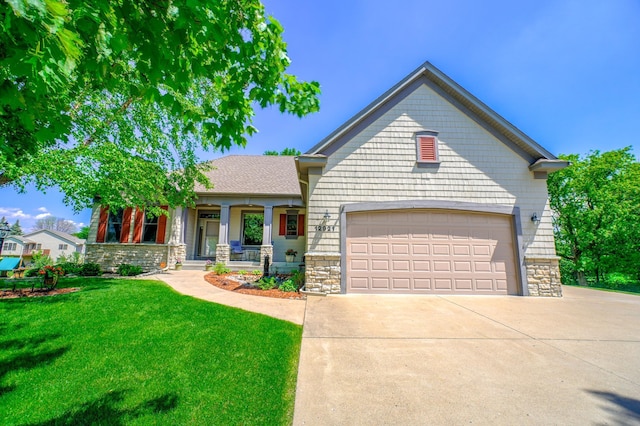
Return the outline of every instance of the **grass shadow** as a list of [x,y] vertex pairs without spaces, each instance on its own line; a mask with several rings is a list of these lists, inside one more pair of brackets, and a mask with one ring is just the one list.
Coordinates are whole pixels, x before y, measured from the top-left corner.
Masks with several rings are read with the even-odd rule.
[[587,392],[614,405],[616,407],[606,406],[602,406],[603,410],[611,414],[615,422],[621,425],[640,424],[640,400],[635,398],[626,397],[615,393],[592,390],[587,390]]
[[163,395],[159,397],[143,402],[132,408],[118,408],[124,399],[125,391],[116,391],[107,393],[100,398],[90,402],[85,403],[78,407],[55,418],[39,423],[32,423],[28,426],[45,426],[91,424],[106,424],[115,426],[128,424],[133,419],[142,416],[168,412],[176,408],[178,403],[178,396],[172,393]]
[[2,380],[9,372],[24,369],[30,369],[49,364],[54,361],[68,351],[70,347],[61,347],[53,350],[38,352],[40,353],[22,353],[9,358],[0,362],[0,380]]

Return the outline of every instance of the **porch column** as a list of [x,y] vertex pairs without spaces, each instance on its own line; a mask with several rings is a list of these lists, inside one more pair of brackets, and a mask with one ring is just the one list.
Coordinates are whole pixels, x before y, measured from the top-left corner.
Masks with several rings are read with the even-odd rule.
[[264,212],[263,233],[262,244],[260,252],[260,265],[263,266],[265,262],[265,257],[268,255],[270,259],[270,263],[273,263],[273,256],[272,235],[273,213],[273,206],[264,206]]
[[264,209],[263,235],[262,242],[263,245],[271,245],[272,239],[273,210],[273,206],[265,206]]
[[229,244],[228,237],[229,226],[230,212],[230,205],[222,205],[220,212],[220,220],[218,242],[220,244]]
[[216,247],[216,262],[226,264],[229,262],[230,256],[230,249],[228,239],[229,226],[230,212],[230,205],[221,205],[220,214],[220,223],[219,228],[218,243]]

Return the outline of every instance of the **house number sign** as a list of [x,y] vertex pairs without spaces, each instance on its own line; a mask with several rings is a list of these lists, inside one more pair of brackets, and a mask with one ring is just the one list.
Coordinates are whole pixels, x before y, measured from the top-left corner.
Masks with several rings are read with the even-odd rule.
[[334,225],[316,225],[315,228],[316,231],[323,232],[335,232],[336,230],[336,226]]

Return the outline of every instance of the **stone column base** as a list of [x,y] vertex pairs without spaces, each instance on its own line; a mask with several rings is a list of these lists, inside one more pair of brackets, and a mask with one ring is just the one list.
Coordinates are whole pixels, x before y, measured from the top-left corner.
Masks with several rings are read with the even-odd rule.
[[227,265],[230,259],[230,246],[227,244],[217,244],[216,247],[216,263],[222,263],[225,265]]
[[273,246],[271,245],[262,245],[260,248],[260,264],[261,268],[263,268],[265,263],[265,258],[268,254],[270,260],[270,264],[273,264]]
[[341,271],[340,267],[341,253],[305,253],[305,287],[306,291],[322,293],[341,293]]
[[528,285],[529,295],[534,296],[541,296],[562,297],[562,292],[559,265],[559,258],[555,257],[539,258],[525,257],[525,263]]

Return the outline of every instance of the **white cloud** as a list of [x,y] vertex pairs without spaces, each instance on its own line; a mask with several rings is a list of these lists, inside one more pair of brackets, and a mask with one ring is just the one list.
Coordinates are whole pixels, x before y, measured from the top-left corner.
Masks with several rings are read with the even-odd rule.
[[39,207],[37,210],[44,213],[48,213],[48,209],[45,207]]
[[24,213],[21,209],[17,208],[10,208],[0,207],[0,215],[4,216],[8,219],[27,219],[32,217],[31,215],[27,214]]
[[36,219],[42,219],[46,217],[51,216],[51,213],[47,212],[45,213],[39,214],[33,217]]

